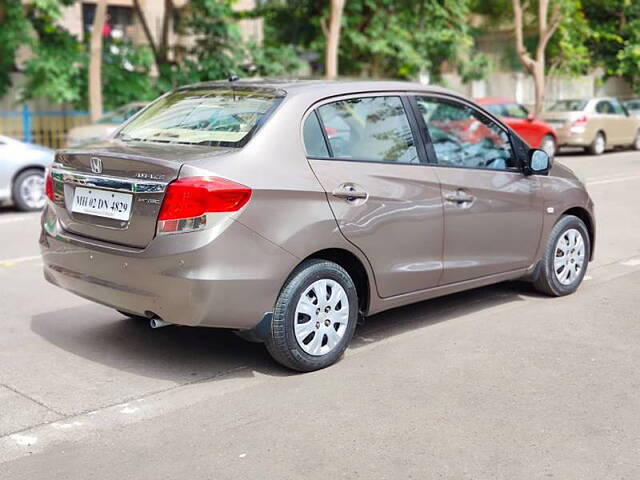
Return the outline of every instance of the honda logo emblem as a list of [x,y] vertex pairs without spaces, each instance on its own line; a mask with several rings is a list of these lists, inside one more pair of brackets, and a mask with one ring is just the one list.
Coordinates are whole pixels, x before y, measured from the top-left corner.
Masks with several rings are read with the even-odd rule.
[[103,169],[103,165],[101,159],[97,157],[91,157],[90,160],[91,171],[94,173],[98,173],[96,174],[102,173]]

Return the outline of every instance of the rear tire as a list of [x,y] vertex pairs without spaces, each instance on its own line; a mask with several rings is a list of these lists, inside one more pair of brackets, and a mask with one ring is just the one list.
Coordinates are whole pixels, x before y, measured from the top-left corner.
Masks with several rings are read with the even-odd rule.
[[313,259],[304,262],[292,273],[283,288],[275,304],[270,331],[265,342],[268,351],[277,362],[288,368],[302,372],[308,372],[324,368],[333,364],[342,356],[353,336],[358,318],[358,299],[355,284],[347,272],[339,265],[329,261],[318,259]]
[[37,169],[28,169],[18,175],[15,180],[12,187],[12,195],[14,203],[19,210],[24,211],[35,211],[40,210],[44,207],[46,200],[44,182],[44,171]]
[[601,155],[606,149],[606,138],[602,132],[597,132],[596,136],[592,142],[587,148],[588,153],[592,155]]
[[572,215],[567,215],[560,218],[552,230],[548,238],[546,248],[540,264],[538,274],[533,283],[534,289],[551,296],[562,296],[574,293],[583,280],[591,254],[590,245],[590,239],[587,227],[581,219]]
[[638,151],[640,150],[640,130],[637,131],[636,136],[632,145],[631,146],[632,149]]

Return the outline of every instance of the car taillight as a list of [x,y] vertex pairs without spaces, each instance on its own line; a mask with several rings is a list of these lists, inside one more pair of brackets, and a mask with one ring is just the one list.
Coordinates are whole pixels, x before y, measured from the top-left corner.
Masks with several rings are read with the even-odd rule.
[[54,201],[54,191],[53,186],[52,167],[48,166],[45,171],[45,193],[48,198],[52,201]]
[[585,115],[582,115],[572,122],[572,125],[575,126],[583,126],[587,123],[588,119],[589,118]]
[[167,188],[158,218],[159,221],[165,221],[187,219],[200,217],[207,213],[224,212],[233,212],[238,210],[250,200],[251,194],[250,188],[227,179],[216,177],[188,177],[171,182]]

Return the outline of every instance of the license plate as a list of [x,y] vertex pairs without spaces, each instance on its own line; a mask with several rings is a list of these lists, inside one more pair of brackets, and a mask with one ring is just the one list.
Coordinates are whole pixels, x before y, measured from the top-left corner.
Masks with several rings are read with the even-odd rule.
[[129,220],[130,216],[132,200],[132,195],[130,194],[102,190],[77,187],[75,191],[72,208],[72,212],[111,218],[119,220]]

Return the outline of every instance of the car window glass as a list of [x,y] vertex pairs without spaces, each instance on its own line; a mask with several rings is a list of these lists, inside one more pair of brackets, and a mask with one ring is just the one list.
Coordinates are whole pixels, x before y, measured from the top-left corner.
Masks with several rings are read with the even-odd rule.
[[582,111],[587,106],[588,100],[562,100],[553,104],[549,110],[552,111]]
[[400,97],[367,97],[345,100],[323,105],[318,110],[328,138],[334,158],[341,159],[405,163],[419,163],[419,159],[408,119]]
[[435,152],[438,165],[505,170],[516,166],[514,157],[507,132],[495,123],[480,115],[473,109],[463,104],[439,98],[417,97],[418,108],[426,124]]
[[513,103],[505,105],[505,112],[504,116],[512,118],[521,119],[526,119],[528,115],[528,111],[522,106],[518,104]]
[[505,116],[505,112],[504,107],[502,104],[489,104],[484,107],[490,112],[496,116],[500,117],[501,116]]
[[329,157],[329,153],[325,141],[318,119],[315,113],[313,113],[307,117],[303,127],[303,135],[305,147],[308,156],[313,157]]
[[610,103],[612,106],[612,113],[618,115],[626,115],[626,113],[623,107],[618,100],[611,100]]
[[600,101],[596,106],[596,111],[597,113],[606,114],[614,114],[614,109],[612,105],[609,101],[603,100],[605,101]]

